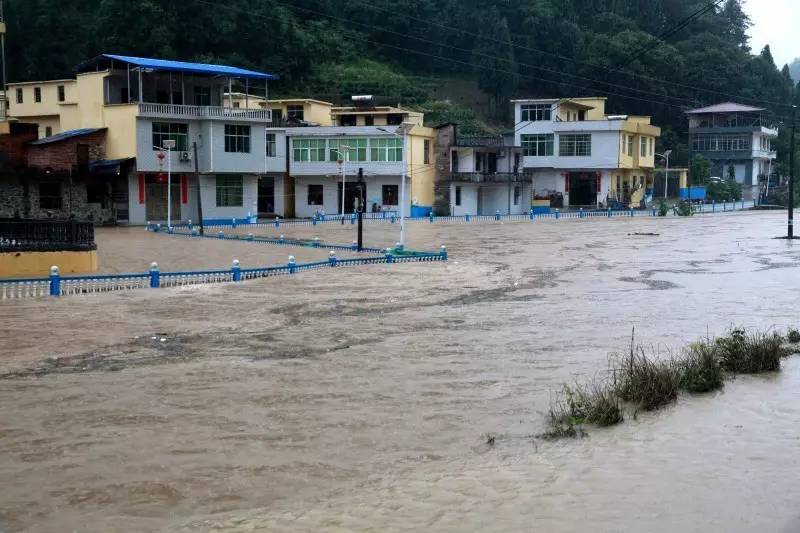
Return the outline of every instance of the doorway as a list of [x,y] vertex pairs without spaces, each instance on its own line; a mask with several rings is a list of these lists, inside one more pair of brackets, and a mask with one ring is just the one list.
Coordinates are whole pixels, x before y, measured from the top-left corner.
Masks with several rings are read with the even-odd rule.
[[[361,201],[360,205],[364,206],[366,202],[366,191],[362,189],[358,183],[350,182],[345,183],[345,214],[355,213],[360,191]],[[342,185],[340,181],[338,184],[337,211],[341,210],[342,194]],[[364,184],[364,189],[367,187]]]
[[571,172],[569,175],[569,206],[595,206],[597,202],[597,179],[595,173],[581,172]]
[[[146,179],[146,220],[151,221],[166,221],[168,216],[167,209],[167,182],[166,177],[162,177],[158,175],[148,175]],[[180,179],[178,175],[174,175],[171,184],[171,217],[173,222],[181,220],[181,202]]]
[[275,189],[274,182],[275,178],[263,176],[258,179],[258,200],[257,207],[259,215],[274,214],[275,212]]

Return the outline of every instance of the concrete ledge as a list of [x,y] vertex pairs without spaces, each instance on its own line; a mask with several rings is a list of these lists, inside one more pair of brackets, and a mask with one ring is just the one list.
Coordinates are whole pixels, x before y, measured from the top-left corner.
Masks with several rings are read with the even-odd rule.
[[6,252],[0,253],[0,277],[48,277],[51,266],[57,265],[62,275],[69,274],[76,274],[91,273],[97,271],[97,251],[91,251],[26,252]]

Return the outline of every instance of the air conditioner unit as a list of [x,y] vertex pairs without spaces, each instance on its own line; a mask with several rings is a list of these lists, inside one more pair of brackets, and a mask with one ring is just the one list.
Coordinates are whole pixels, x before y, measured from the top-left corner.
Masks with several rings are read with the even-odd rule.
[[182,152],[181,151],[179,158],[181,162],[188,162],[192,160],[192,157],[190,152],[186,151]]

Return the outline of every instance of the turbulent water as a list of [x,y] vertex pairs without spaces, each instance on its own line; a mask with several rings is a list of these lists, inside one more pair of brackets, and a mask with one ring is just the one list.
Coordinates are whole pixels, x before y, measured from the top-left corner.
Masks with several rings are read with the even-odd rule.
[[[574,441],[545,442],[531,437],[542,431],[549,398],[566,381],[591,378],[606,368],[609,352],[626,349],[634,326],[637,339],[664,353],[735,324],[759,328],[800,326],[800,245],[772,238],[784,232],[785,214],[738,214],[675,219],[625,219],[446,226],[409,223],[408,246],[429,249],[448,244],[450,262],[336,269],[231,285],[93,295],[0,304],[2,347],[0,362],[0,531],[597,531],[800,532],[800,357],[786,360],[781,374],[735,379],[718,394],[681,398],[676,405]],[[226,266],[233,254],[249,264],[279,262],[298,249],[149,235],[137,229],[99,234],[101,266],[108,271],[135,270],[128,262],[158,256],[169,266]],[[353,227],[281,228],[286,235],[350,242]],[[367,243],[384,246],[396,241],[396,225],[368,225]],[[493,447],[485,444],[488,432],[497,436]]]

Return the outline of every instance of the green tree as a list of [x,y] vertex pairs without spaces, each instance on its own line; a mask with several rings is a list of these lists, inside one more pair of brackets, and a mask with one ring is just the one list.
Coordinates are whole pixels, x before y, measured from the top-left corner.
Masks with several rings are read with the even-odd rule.
[[517,65],[507,21],[502,17],[497,9],[492,6],[487,12],[484,18],[485,23],[481,28],[474,48],[472,60],[480,88],[486,92],[492,97],[494,115],[499,118],[505,118],[509,99],[516,89],[518,81]]
[[699,185],[708,183],[708,179],[710,178],[710,164],[708,160],[701,155],[694,155],[690,162],[689,169],[689,180],[690,184],[695,184]]

